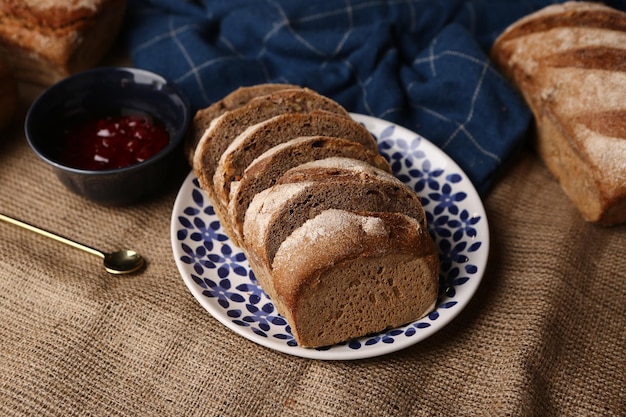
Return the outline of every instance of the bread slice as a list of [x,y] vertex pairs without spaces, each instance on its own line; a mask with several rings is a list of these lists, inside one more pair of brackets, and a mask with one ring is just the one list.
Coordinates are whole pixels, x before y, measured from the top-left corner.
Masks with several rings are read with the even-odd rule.
[[[334,344],[352,338],[402,325],[422,317],[434,308],[438,291],[438,257],[436,248],[428,233],[417,220],[399,213],[364,213],[330,209],[323,211],[295,230],[279,247],[272,266],[273,301],[278,311],[290,322],[292,332],[298,344],[305,347],[318,347]],[[268,273],[267,268],[259,268],[260,276]]]
[[232,182],[240,179],[251,162],[263,153],[275,146],[297,137],[319,135],[345,138],[360,143],[368,149],[377,152],[377,144],[371,133],[363,126],[349,117],[342,116],[324,111],[314,111],[309,113],[282,114],[266,121],[250,127],[234,140],[219,159],[213,180],[213,185],[218,203],[227,208],[230,194],[230,186]]
[[223,98],[207,107],[197,111],[188,128],[185,139],[184,151],[190,166],[193,166],[193,158],[197,146],[205,132],[209,127],[211,122],[228,111],[242,107],[254,98],[266,95],[278,91],[288,89],[296,89],[301,87],[291,84],[267,83],[240,87],[227,95]]
[[228,205],[228,216],[233,225],[233,231],[236,239],[241,246],[243,234],[243,224],[246,212],[250,203],[256,194],[274,185],[279,178],[288,170],[307,162],[337,156],[359,159],[387,172],[392,172],[387,160],[378,153],[368,149],[360,143],[341,138],[322,136],[313,136],[311,137],[299,137],[278,145],[263,153],[248,166],[240,180],[231,183],[230,195]]
[[491,52],[493,60],[503,72],[520,90],[533,112],[536,123],[535,147],[547,167],[558,180],[565,192],[586,220],[606,225],[611,225],[626,222],[626,67],[626,14],[598,3],[584,2],[568,2],[564,4],[549,6],[518,21],[505,30],[496,41]]
[[[349,120],[349,116],[346,110],[336,102],[311,90],[298,88],[296,89],[282,90],[250,100],[245,106],[231,110],[214,120],[201,139],[194,155],[194,173],[214,204],[215,209],[220,219],[224,220],[227,212],[227,198],[220,198],[214,187],[213,180],[214,173],[218,168],[218,160],[236,138],[249,127],[260,123],[277,115],[302,114],[309,112],[324,111]],[[232,236],[228,222],[224,222],[226,230]]]
[[[243,242],[247,251],[253,253],[260,264],[271,265],[277,250],[284,240],[307,220],[327,209],[380,212],[399,212],[416,219],[422,227],[426,227],[425,213],[417,195],[407,186],[391,174],[373,167],[364,162],[347,158],[331,158],[303,164],[287,172],[276,185],[257,194],[252,201],[245,215]],[[303,171],[307,171],[301,177],[299,173]]]

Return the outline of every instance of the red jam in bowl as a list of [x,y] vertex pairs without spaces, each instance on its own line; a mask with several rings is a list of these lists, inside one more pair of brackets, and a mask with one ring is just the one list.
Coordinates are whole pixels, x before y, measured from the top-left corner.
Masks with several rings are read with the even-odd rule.
[[85,170],[105,170],[125,167],[142,162],[156,154],[169,144],[169,136],[164,124],[157,119],[145,114],[133,114],[86,118],[72,121],[63,132],[64,140],[60,155],[61,162],[72,167]]

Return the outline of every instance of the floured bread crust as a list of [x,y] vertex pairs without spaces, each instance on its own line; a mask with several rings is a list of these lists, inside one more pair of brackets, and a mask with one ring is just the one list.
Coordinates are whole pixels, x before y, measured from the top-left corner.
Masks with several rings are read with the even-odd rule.
[[[327,210],[305,223],[283,242],[272,264],[273,285],[281,289],[276,301],[277,308],[292,324],[292,331],[302,346],[330,345],[350,338],[399,326],[424,315],[433,309],[437,293],[438,259],[434,244],[428,234],[415,219],[399,213],[363,213],[338,210]],[[419,281],[412,278],[416,274],[427,278]]]
[[228,215],[233,224],[233,231],[239,243],[243,238],[243,225],[246,211],[255,195],[272,186],[290,169],[311,161],[334,157],[345,157],[364,161],[377,168],[391,173],[390,165],[379,153],[366,148],[360,143],[343,138],[324,136],[310,136],[295,138],[272,148],[251,162],[246,169],[241,179],[231,183],[230,197],[228,205]]
[[559,181],[565,192],[586,220],[605,225],[612,225],[626,222],[626,14],[598,3],[584,2],[568,2],[563,4],[550,6],[526,17],[511,25],[496,41],[491,52],[492,58],[505,75],[518,87],[532,110],[536,121],[536,149],[548,168]]

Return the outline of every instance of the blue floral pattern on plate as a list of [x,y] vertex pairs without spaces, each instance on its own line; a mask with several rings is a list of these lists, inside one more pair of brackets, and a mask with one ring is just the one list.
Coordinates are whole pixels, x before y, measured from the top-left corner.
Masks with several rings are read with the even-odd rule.
[[439,295],[435,309],[421,319],[401,327],[324,348],[315,349],[301,348],[295,342],[286,320],[277,313],[272,302],[259,286],[243,252],[231,242],[222,229],[210,201],[200,187],[194,175],[190,173],[181,188],[174,205],[171,222],[171,240],[176,264],[189,290],[203,307],[219,321],[240,335],[259,344],[285,353],[308,358],[336,360],[357,359],[382,355],[410,346],[430,336],[451,321],[468,303],[482,279],[489,251],[489,232],[484,208],[476,191],[460,168],[443,152],[423,137],[392,123],[364,115],[352,114],[353,118],[368,128],[377,139],[380,153],[388,159],[396,176],[415,190],[422,200],[426,213],[430,232],[438,246],[441,266]]

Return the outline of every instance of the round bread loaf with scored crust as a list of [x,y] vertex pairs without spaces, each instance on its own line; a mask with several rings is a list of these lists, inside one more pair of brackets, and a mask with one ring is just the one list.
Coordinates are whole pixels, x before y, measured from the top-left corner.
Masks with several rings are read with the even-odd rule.
[[[407,186],[395,177],[364,162],[347,158],[330,158],[308,163],[289,170],[276,185],[257,194],[252,201],[246,213],[244,224],[244,247],[255,254],[259,261],[267,265],[272,265],[274,255],[284,240],[307,220],[327,209],[355,210],[377,212],[399,212],[416,219],[422,226],[426,227],[425,213],[417,195]],[[300,170],[306,170],[305,175],[299,175]]]
[[223,207],[227,207],[230,194],[230,184],[240,179],[251,162],[263,153],[273,147],[297,137],[319,135],[346,138],[360,143],[367,148],[373,151],[377,151],[377,144],[371,133],[363,126],[351,118],[324,111],[314,111],[307,113],[282,114],[250,127],[234,140],[220,158],[213,180],[214,191],[218,201]]
[[291,325],[292,332],[300,346],[316,347],[334,344],[352,338],[402,325],[422,317],[434,308],[438,290],[438,257],[436,248],[427,231],[414,219],[400,213],[368,213],[337,210],[326,210],[306,222],[287,237],[276,254],[271,271],[275,306]]
[[237,243],[241,246],[243,235],[243,224],[246,212],[250,203],[256,194],[274,185],[277,181],[287,170],[311,161],[337,156],[361,160],[387,172],[392,172],[386,159],[377,152],[372,151],[361,144],[348,139],[323,136],[314,136],[312,137],[299,137],[278,145],[265,152],[253,161],[246,169],[241,179],[231,183],[230,195],[228,206],[228,214]]
[[241,107],[248,103],[251,99],[269,94],[281,90],[302,88],[298,86],[289,84],[266,83],[256,85],[240,87],[216,102],[205,108],[198,110],[194,116],[187,131],[185,139],[184,151],[190,166],[193,166],[193,159],[196,148],[206,130],[210,125],[211,121],[228,111]]

